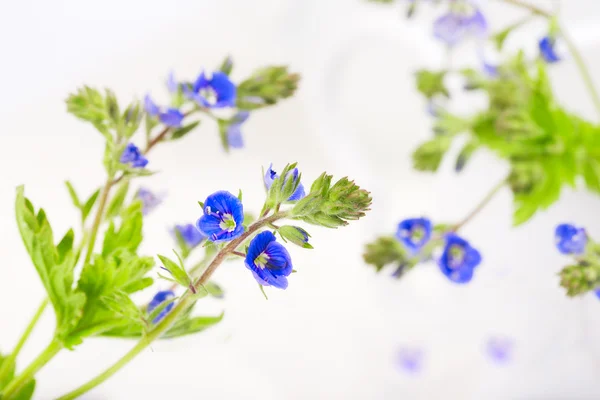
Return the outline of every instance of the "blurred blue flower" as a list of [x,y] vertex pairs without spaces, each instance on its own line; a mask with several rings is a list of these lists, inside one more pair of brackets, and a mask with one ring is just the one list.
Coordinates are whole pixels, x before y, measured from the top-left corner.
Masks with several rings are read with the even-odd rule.
[[182,239],[189,248],[193,248],[200,244],[207,237],[201,233],[195,225],[191,224],[186,224],[184,225],[176,225],[175,230],[180,234]]
[[165,110],[162,109],[155,104],[149,95],[145,95],[144,105],[145,109],[148,114],[153,117],[158,117],[159,121],[160,121],[167,126],[172,127],[180,127],[184,118],[184,115],[178,109],[174,108],[168,108]]
[[122,154],[120,158],[120,163],[127,164],[134,168],[144,168],[148,164],[148,160],[144,157],[138,147],[134,143],[129,143],[126,147]]
[[233,148],[242,148],[244,145],[241,128],[242,126],[248,118],[250,114],[248,111],[240,111],[234,116],[227,129],[227,138],[229,146]]
[[209,238],[207,239],[217,243],[232,240],[242,234],[244,230],[243,223],[244,218],[242,202],[234,195],[226,191],[220,191],[208,196],[204,204],[204,215],[198,220],[196,225],[200,232]]
[[147,215],[154,210],[157,206],[161,204],[163,200],[163,196],[156,195],[148,189],[141,186],[136,193],[136,197],[141,200],[143,205],[142,208],[143,215]]
[[[264,175],[264,182],[267,190],[269,190],[274,180],[279,176],[272,168],[272,162]],[[305,195],[305,191],[301,182],[292,194],[288,199],[288,201],[296,201],[302,199]],[[288,173],[285,182],[291,176],[294,181],[298,179],[299,173],[298,169],[295,168]]]
[[500,363],[505,363],[510,361],[512,355],[514,344],[513,340],[509,338],[505,337],[490,337],[486,344],[486,352],[489,357],[495,362]]
[[481,254],[475,249],[464,239],[453,233],[448,233],[445,238],[446,242],[440,259],[438,263],[441,270],[450,280],[456,283],[467,283],[472,279],[473,271],[481,262]]
[[595,295],[600,299],[600,288],[598,288],[594,290]]
[[430,240],[433,227],[431,221],[426,218],[412,218],[410,219],[406,219],[400,222],[396,233],[396,237],[410,252],[414,254],[421,250],[422,247]]
[[175,72],[171,71],[168,76],[166,82],[167,88],[170,93],[174,93],[178,92],[179,88],[179,84],[175,78],[174,73]]
[[421,349],[411,348],[403,348],[399,350],[397,357],[397,363],[400,368],[404,371],[410,373],[416,373],[420,371],[422,367],[424,354]]
[[211,108],[216,108],[231,107],[235,106],[236,96],[237,90],[236,86],[224,72],[215,72],[208,79],[203,71],[198,77],[192,87],[184,85],[184,94],[190,99],[194,101],[202,107]]
[[557,249],[563,254],[580,254],[584,253],[588,238],[584,228],[579,228],[571,224],[561,224],[556,227],[555,234],[555,241]]
[[453,46],[470,36],[483,37],[487,34],[488,26],[485,17],[477,7],[471,5],[467,11],[463,10],[456,10],[452,9],[447,13],[438,18],[434,23],[434,36],[449,46]]
[[546,62],[550,63],[554,63],[560,61],[560,58],[556,52],[555,45],[555,39],[549,36],[544,36],[539,42],[539,47],[540,53],[542,57]]
[[[156,308],[164,302],[170,300],[175,297],[174,291],[167,290],[165,291],[159,291],[153,298],[148,305],[147,310],[148,314],[152,313]],[[174,302],[170,302],[152,321],[155,324],[159,323],[171,310],[174,306]]]
[[282,289],[286,289],[288,285],[287,277],[291,274],[293,268],[290,256],[284,246],[277,242],[273,233],[269,231],[264,231],[257,235],[251,242],[248,249],[245,261],[246,267],[252,271],[254,277],[260,285],[267,286],[273,286]]

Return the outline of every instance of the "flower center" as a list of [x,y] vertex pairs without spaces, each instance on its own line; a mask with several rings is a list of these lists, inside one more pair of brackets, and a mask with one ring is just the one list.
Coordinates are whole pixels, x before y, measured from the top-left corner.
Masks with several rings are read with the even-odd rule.
[[236,223],[231,214],[222,214],[224,215],[220,216],[221,220],[220,225],[219,223],[220,228],[224,230],[225,231],[230,232],[234,231],[236,227]]
[[199,94],[204,97],[209,104],[216,104],[217,100],[217,94],[215,90],[211,87],[210,86],[205,88],[201,89]]
[[256,264],[260,269],[264,269],[266,266],[270,258],[269,255],[264,252],[262,253],[254,259],[255,266]]
[[448,265],[450,269],[457,269],[461,267],[464,262],[465,257],[466,253],[464,248],[460,246],[456,245],[452,245],[448,250],[449,254],[449,261]]
[[414,243],[418,243],[422,242],[425,237],[426,233],[424,227],[420,225],[416,225],[411,229],[409,234],[410,240]]

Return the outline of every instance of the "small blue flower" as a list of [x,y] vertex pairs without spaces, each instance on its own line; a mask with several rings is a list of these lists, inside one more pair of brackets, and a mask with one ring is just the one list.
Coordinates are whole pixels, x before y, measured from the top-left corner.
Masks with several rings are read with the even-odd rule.
[[189,98],[194,101],[202,107],[213,108],[233,107],[235,104],[237,90],[236,86],[224,72],[214,72],[210,78],[207,78],[203,70],[191,88],[186,85],[184,87],[184,94]]
[[[170,300],[175,297],[174,291],[167,290],[165,291],[159,291],[153,298],[150,302],[147,307],[147,311],[149,314],[164,302]],[[157,324],[170,312],[174,305],[174,302],[170,302],[153,320],[153,324]]]
[[600,288],[598,288],[594,290],[595,295],[600,299]]
[[227,138],[229,146],[233,148],[243,148],[244,144],[241,127],[248,118],[250,114],[246,111],[240,111],[234,116],[227,129]]
[[[265,174],[264,178],[264,182],[267,190],[269,190],[272,185],[274,180],[279,176],[272,168],[272,164],[271,163]],[[305,191],[301,182],[292,194],[288,199],[288,201],[297,201],[305,197]],[[298,169],[295,168],[289,172],[286,180],[291,176],[294,181],[298,179],[299,173]]]
[[178,92],[179,88],[179,84],[175,78],[173,71],[171,71],[168,76],[166,82],[167,88],[170,93],[174,93]]
[[411,253],[415,254],[430,240],[433,227],[431,221],[426,218],[413,218],[411,219],[406,219],[400,222],[397,230],[396,237]]
[[397,363],[400,368],[404,371],[413,374],[418,372],[421,370],[423,362],[423,357],[424,355],[422,349],[410,348],[403,348],[398,352],[397,359]]
[[556,227],[555,234],[555,241],[557,249],[563,254],[583,254],[588,240],[586,232],[584,228],[579,228],[571,224],[561,224]]
[[216,243],[233,240],[235,238],[240,236],[244,231],[243,222],[244,218],[242,202],[236,196],[226,191],[219,191],[209,196],[208,196],[204,204],[204,215],[198,220],[196,225],[200,232],[206,236],[211,241]]
[[186,245],[190,248],[193,248],[200,244],[207,237],[199,231],[197,227],[192,224],[187,224],[183,225],[176,225],[175,229],[181,236]]
[[148,164],[148,160],[144,157],[138,147],[134,143],[129,143],[126,147],[121,156],[120,162],[124,164],[128,164],[134,168],[144,168]]
[[441,270],[450,280],[456,283],[467,283],[472,279],[473,271],[481,262],[481,254],[475,249],[464,239],[453,233],[446,234],[445,246],[441,257],[438,263]]
[[288,285],[287,277],[291,274],[293,268],[290,256],[284,246],[277,242],[273,233],[269,231],[264,231],[257,235],[251,242],[248,249],[245,261],[246,267],[252,271],[254,277],[258,283],[264,286],[273,286],[282,289],[286,289]]
[[440,17],[434,23],[434,36],[449,46],[453,46],[460,42],[469,36],[483,37],[486,35],[488,28],[486,19],[479,9],[472,5],[468,13],[452,10]]
[[514,343],[512,339],[505,337],[491,337],[486,344],[486,352],[491,359],[495,362],[500,363],[505,363],[509,361],[511,357],[514,345]]
[[550,63],[554,63],[560,61],[560,58],[556,52],[555,47],[555,39],[549,36],[544,36],[539,42],[539,47],[540,53],[542,57],[546,62]]
[[137,192],[136,197],[141,200],[143,205],[142,208],[143,215],[147,215],[163,202],[163,196],[157,195],[148,189],[143,187],[140,187]]
[[149,95],[146,95],[144,102],[144,106],[146,111],[150,116],[157,117],[161,122],[167,126],[172,127],[181,127],[184,116],[178,109],[174,108],[168,108],[163,110],[155,104]]

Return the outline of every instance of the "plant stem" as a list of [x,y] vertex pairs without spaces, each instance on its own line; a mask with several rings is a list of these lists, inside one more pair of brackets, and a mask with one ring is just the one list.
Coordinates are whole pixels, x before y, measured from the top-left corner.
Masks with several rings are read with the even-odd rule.
[[[582,56],[577,47],[564,28],[560,27],[559,30],[565,42],[577,65],[585,85],[591,97],[597,112],[600,114],[600,96],[594,85],[592,77],[584,61]],[[506,3],[529,10],[533,14],[541,16],[548,19],[553,18],[553,14],[538,7],[521,0],[500,0]]]
[[40,305],[37,310],[32,319],[26,328],[14,349],[10,355],[5,359],[0,370],[0,383],[4,379],[9,372],[22,348],[28,339],[30,335],[42,314],[49,302],[50,301],[46,298]]
[[499,191],[507,182],[505,178],[495,186],[469,214],[465,218],[455,225],[450,229],[453,233],[457,231],[469,222],[481,211],[485,208],[485,207],[493,198]]
[[113,180],[113,176],[109,176],[103,189],[102,190],[97,210],[90,233],[90,236],[87,249],[86,256],[84,261],[84,265],[88,263],[91,257],[93,252],[98,231],[104,214],[104,210],[112,187],[115,183]]
[[2,400],[10,400],[12,396],[16,395],[21,388],[31,380],[38,371],[48,362],[63,348],[61,342],[54,338],[51,343],[46,348],[23,372],[8,384],[2,393]]
[[[190,290],[188,290],[182,296],[180,300],[173,310],[167,314],[163,320],[158,324],[144,337],[126,354],[114,364],[102,373],[78,388],[67,394],[56,400],[69,400],[74,399],[99,385],[105,381],[127,364],[154,341],[157,339],[176,322],[180,314],[187,310],[194,300]],[[205,283],[207,282],[215,271],[228,255],[236,251],[237,247],[243,243],[246,239],[261,228],[287,216],[287,212],[281,212],[255,222],[240,236],[230,242],[218,253],[200,277],[193,283],[193,288],[197,290]]]

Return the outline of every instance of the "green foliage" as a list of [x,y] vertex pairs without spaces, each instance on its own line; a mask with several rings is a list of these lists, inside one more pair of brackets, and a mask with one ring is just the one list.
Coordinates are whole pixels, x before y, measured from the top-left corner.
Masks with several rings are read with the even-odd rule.
[[102,134],[106,136],[110,135],[109,130],[109,104],[98,90],[87,86],[78,89],[77,92],[69,95],[66,101],[67,105],[67,111],[74,115],[78,118],[92,123]]
[[567,291],[567,296],[577,296],[588,292],[600,286],[600,264],[589,264],[586,262],[582,262],[578,264],[565,267],[560,273],[560,283]]
[[402,244],[395,237],[379,237],[374,242],[367,244],[363,256],[364,261],[368,264],[374,266],[377,272],[381,271],[385,266],[390,265],[399,266],[404,265],[408,262],[409,258]]
[[226,74],[226,75],[230,75],[233,69],[233,62],[231,57],[227,56],[223,61],[217,70],[222,72]]
[[[0,393],[3,388],[7,386],[7,385],[13,378],[15,374],[15,365],[13,360],[11,363],[11,358],[3,356],[4,355],[0,354],[0,371],[3,371],[3,373],[0,377]],[[7,363],[10,362],[10,366],[5,366],[4,363]]]
[[73,204],[76,208],[80,210],[82,223],[85,223],[97,199],[101,189],[96,190],[83,204],[77,194],[74,188],[70,182],[66,180],[65,184],[68,190]]
[[129,180],[123,180],[119,185],[116,191],[108,205],[106,209],[105,216],[106,219],[109,220],[117,216],[121,211],[127,195],[129,188]]
[[270,187],[267,194],[267,198],[264,206],[269,209],[274,208],[280,204],[288,201],[288,200],[297,189],[301,182],[301,174],[300,172],[296,178],[293,178],[293,171],[296,167],[297,163],[287,164],[278,177],[275,178]]
[[431,99],[437,95],[441,95],[445,97],[450,97],[449,90],[445,87],[444,80],[447,71],[440,71],[436,72],[423,69],[416,72],[416,80],[417,90],[424,95],[427,99]]
[[13,400],[30,400],[33,396],[34,390],[35,392],[36,383],[35,379],[32,379],[25,384],[15,393],[11,395],[10,399]]
[[73,272],[76,261],[76,255],[73,248],[74,235],[72,229],[65,235],[58,245],[54,246],[53,232],[44,212],[41,208],[36,215],[33,205],[24,195],[24,187],[17,188],[16,209],[17,224],[26,248],[45,288],[56,315],[56,337],[63,341],[67,335],[78,322],[82,315],[83,307],[86,301],[85,294],[73,290]]
[[185,268],[182,260],[176,252],[178,258],[178,262],[173,261],[166,256],[158,255],[158,257],[163,264],[163,268],[167,270],[170,273],[171,277],[160,276],[164,279],[170,280],[179,284],[185,288],[190,287],[192,283],[191,279],[187,272]]
[[108,229],[104,237],[102,256],[108,256],[118,249],[126,249],[131,252],[136,252],[142,240],[142,226],[143,222],[142,205],[141,201],[137,200],[124,210],[122,211],[120,227],[117,229],[115,221],[111,221]]
[[170,136],[170,140],[177,140],[182,138],[197,127],[200,123],[202,121],[195,121],[173,131]]
[[314,247],[308,243],[308,239],[310,236],[307,231],[300,227],[288,225],[284,225],[277,229],[277,231],[281,236],[284,241],[288,241],[299,246],[303,248],[311,249]]
[[275,104],[278,101],[290,97],[295,93],[300,77],[299,75],[288,71],[288,67],[284,66],[270,66],[259,69],[249,78],[239,84],[237,90],[237,108],[245,110],[253,110]]
[[416,170],[434,172],[438,169],[445,154],[449,149],[452,142],[452,138],[448,136],[435,136],[434,138],[424,143],[417,148],[413,154],[413,165]]
[[303,199],[299,200],[290,212],[290,217],[294,219],[299,219],[311,224],[332,228],[347,225],[349,220],[357,220],[363,217],[370,208],[372,200],[369,192],[359,187],[352,181],[346,177],[342,178],[332,185],[332,176],[324,173],[312,183],[310,191]]

